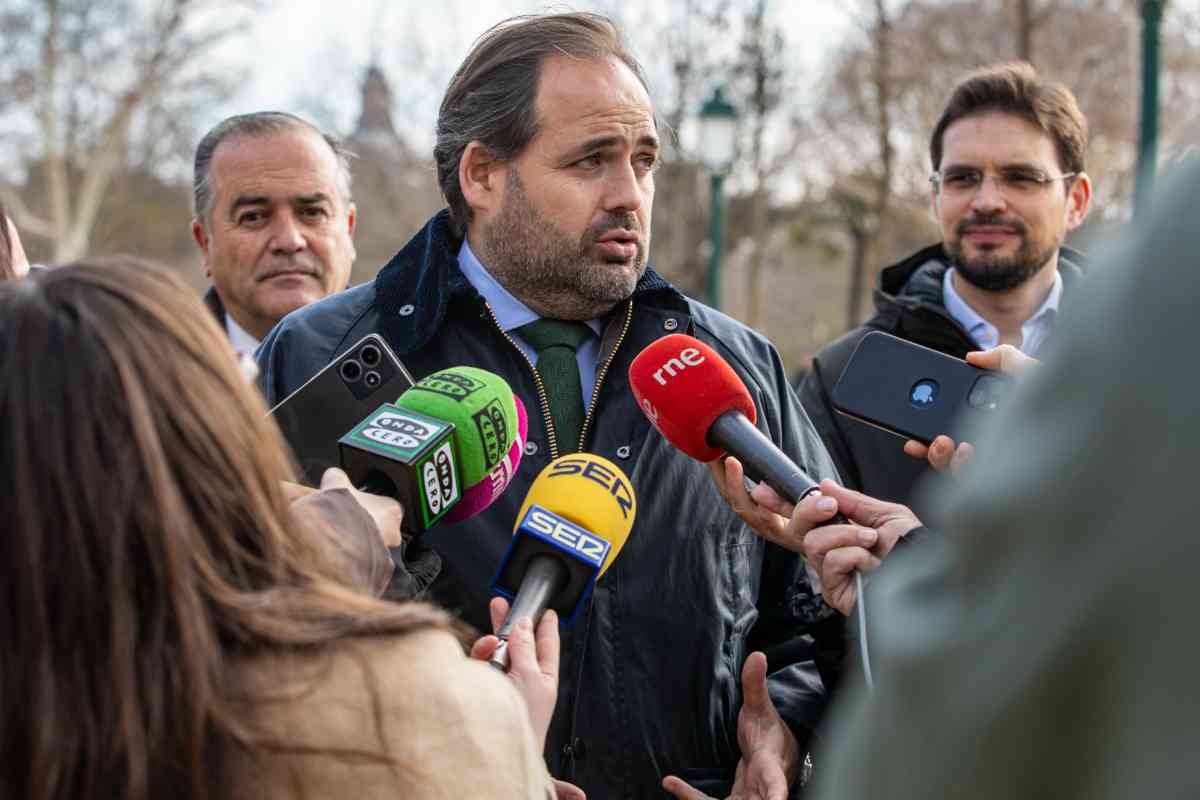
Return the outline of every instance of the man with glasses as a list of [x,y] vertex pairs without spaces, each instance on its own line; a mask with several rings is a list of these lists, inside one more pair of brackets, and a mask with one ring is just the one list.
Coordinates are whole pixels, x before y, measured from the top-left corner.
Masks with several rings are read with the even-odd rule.
[[1009,344],[1035,357],[1051,334],[1061,301],[1071,297],[1081,274],[1082,255],[1063,246],[1064,237],[1084,221],[1091,198],[1091,183],[1084,170],[1088,126],[1071,92],[1063,86],[1043,81],[1027,63],[993,66],[968,75],[956,88],[932,133],[930,151],[934,171],[930,179],[932,210],[944,239],[883,270],[875,297],[878,312],[868,321],[820,350],[799,389],[803,404],[834,458],[846,486],[883,500],[905,503],[924,516],[921,500],[913,502],[912,489],[929,465],[904,455],[895,437],[835,413],[830,402],[831,391],[859,341],[871,330],[881,330],[962,359],[967,352]]

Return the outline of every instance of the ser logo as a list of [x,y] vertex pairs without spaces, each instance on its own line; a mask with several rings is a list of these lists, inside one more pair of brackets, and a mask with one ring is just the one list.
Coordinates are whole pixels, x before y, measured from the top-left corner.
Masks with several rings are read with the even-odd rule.
[[572,524],[553,514],[535,506],[527,516],[526,523],[531,529],[555,541],[578,554],[596,566],[602,565],[609,549],[609,543],[579,527]]
[[481,441],[484,446],[486,462],[489,466],[497,464],[506,453],[506,448],[508,444],[507,426],[501,401],[497,398],[492,400],[482,409],[473,416]]
[[437,431],[411,418],[397,412],[385,411],[370,421],[369,426],[362,431],[362,435],[376,442],[405,449],[414,449],[430,439]]
[[422,468],[422,478],[427,504],[432,516],[436,516],[458,499],[457,481],[450,443],[446,442],[426,461]]
[[667,386],[667,378],[672,378],[689,367],[695,367],[705,362],[706,358],[697,348],[689,347],[680,351],[679,355],[668,360],[654,372],[654,378],[661,386]]
[[446,371],[433,374],[423,379],[412,388],[444,395],[461,402],[475,392],[484,387],[484,383],[468,376],[454,371]]
[[622,476],[600,463],[584,456],[572,458],[563,458],[555,463],[547,479],[573,475],[578,475],[599,485],[609,492],[616,501],[623,517],[627,519],[633,507],[633,497],[631,489]]

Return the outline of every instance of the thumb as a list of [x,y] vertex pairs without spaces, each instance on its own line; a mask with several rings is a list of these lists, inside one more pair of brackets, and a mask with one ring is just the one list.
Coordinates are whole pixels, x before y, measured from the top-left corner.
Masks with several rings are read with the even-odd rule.
[[342,470],[332,466],[323,473],[320,485],[320,490],[341,489],[352,489],[353,487],[346,473]]
[[762,713],[773,709],[773,705],[768,692],[766,679],[767,675],[767,660],[764,653],[757,651],[749,655],[744,665],[742,672],[743,706],[754,712]]

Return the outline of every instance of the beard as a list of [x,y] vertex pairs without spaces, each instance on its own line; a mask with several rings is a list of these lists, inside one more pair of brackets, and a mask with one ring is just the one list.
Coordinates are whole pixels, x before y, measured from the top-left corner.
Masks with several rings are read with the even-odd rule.
[[510,171],[502,207],[491,224],[481,231],[480,243],[483,257],[489,271],[503,287],[541,316],[567,320],[585,320],[600,317],[631,296],[646,267],[646,253],[649,240],[648,231],[638,240],[635,256],[631,259],[608,258],[593,254],[597,239],[613,229],[626,229],[640,234],[641,225],[635,213],[608,213],[592,224],[577,241],[531,205],[516,169]]
[[[955,237],[945,242],[945,252],[961,276],[970,284],[984,291],[1002,291],[1015,288],[1025,283],[1036,274],[1053,258],[1059,247],[1059,243],[1047,243],[1044,247],[1029,239],[1027,226],[1019,220],[1009,220],[996,216],[974,216],[960,221],[955,227]],[[970,258],[966,253],[962,241],[967,228],[975,225],[1001,225],[1011,228],[1020,238],[1020,246],[1012,255],[1004,256],[986,250]]]

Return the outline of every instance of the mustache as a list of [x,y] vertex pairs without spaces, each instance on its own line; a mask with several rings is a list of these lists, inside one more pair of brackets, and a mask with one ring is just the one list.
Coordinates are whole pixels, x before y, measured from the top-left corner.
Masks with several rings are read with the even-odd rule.
[[627,230],[632,232],[636,235],[640,243],[643,238],[640,224],[636,215],[631,212],[621,214],[608,213],[601,219],[589,226],[584,235],[584,241],[589,244],[596,242],[599,238],[614,230]]
[[319,260],[308,256],[291,256],[284,259],[274,259],[268,264],[257,271],[254,278],[260,282],[284,274],[304,274],[320,279],[324,273],[324,267]]
[[1026,225],[1018,219],[1008,219],[996,214],[985,214],[983,215],[974,215],[959,221],[955,227],[955,233],[959,236],[964,236],[968,228],[979,226],[993,226],[1010,228],[1017,234],[1022,235],[1026,234]]

